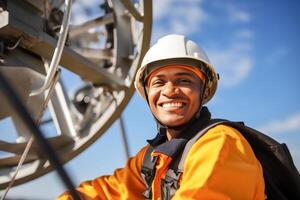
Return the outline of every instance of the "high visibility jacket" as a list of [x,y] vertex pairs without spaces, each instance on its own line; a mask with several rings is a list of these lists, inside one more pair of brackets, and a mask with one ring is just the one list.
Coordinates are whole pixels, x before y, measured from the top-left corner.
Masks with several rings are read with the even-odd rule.
[[[227,200],[231,199],[236,200],[260,200],[265,199],[264,190],[264,182],[262,168],[245,138],[236,130],[230,127],[223,125],[218,125],[210,130],[204,135],[193,145],[188,154],[184,166],[184,170],[179,182],[180,187],[175,194],[172,200],[187,200],[191,199],[196,200],[200,199],[211,200]],[[146,189],[144,181],[141,175],[141,168],[144,156],[146,151],[149,146],[145,146],[133,157],[129,159],[124,168],[116,170],[112,176],[103,176],[87,182],[82,183],[77,189],[82,199],[102,199],[117,200],[121,199],[132,200],[140,200],[144,199],[142,194]],[[152,199],[159,200],[161,191],[160,184],[160,180],[164,178],[169,165],[172,160],[168,152],[162,149],[170,150],[173,144],[172,140],[164,142],[163,146],[168,148],[158,148],[153,150],[152,155],[158,157],[156,168],[156,172],[152,186]],[[65,193],[58,198],[60,200],[69,200],[73,198],[67,193]]]

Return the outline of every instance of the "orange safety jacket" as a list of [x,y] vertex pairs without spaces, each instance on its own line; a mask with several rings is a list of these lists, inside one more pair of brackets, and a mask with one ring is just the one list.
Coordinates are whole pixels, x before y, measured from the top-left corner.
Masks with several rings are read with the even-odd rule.
[[[236,200],[261,200],[265,199],[264,188],[265,190],[262,167],[252,151],[251,147],[244,137],[235,129],[225,125],[219,125],[212,128],[193,144],[185,160],[183,173],[179,181],[180,186],[171,200],[195,200],[199,199],[212,200],[227,200],[231,199]],[[113,175],[100,177],[83,183],[76,189],[83,200],[120,200],[140,200],[144,199],[143,193],[146,189],[145,183],[141,175],[141,169],[145,153],[149,145],[147,145],[140,150],[136,155],[128,160],[124,168],[116,170]],[[165,176],[172,159],[172,147],[176,146],[176,140],[172,140],[163,143],[151,153],[153,157],[157,156],[156,172],[152,184],[152,200],[161,200],[161,181]],[[59,197],[58,200],[71,200],[71,197],[67,191]]]

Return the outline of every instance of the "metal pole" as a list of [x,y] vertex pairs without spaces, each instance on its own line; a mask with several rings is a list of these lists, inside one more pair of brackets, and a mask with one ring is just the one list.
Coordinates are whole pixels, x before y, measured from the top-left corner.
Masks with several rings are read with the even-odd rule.
[[123,144],[124,149],[126,157],[127,160],[130,156],[129,150],[128,143],[126,135],[126,133],[123,120],[122,116],[121,114],[119,118],[118,122],[119,120],[119,125],[120,129],[121,137]]

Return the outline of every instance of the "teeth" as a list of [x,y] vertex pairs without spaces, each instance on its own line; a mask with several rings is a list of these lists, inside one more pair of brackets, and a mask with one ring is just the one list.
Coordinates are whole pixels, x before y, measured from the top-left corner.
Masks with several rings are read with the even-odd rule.
[[162,107],[165,108],[175,107],[178,108],[183,106],[183,103],[179,102],[174,102],[170,103],[166,103],[162,104]]

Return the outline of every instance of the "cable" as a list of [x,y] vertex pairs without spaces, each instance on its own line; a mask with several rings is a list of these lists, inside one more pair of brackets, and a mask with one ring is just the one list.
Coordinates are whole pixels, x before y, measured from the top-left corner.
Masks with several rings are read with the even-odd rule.
[[71,14],[71,10],[72,0],[65,0],[65,5],[66,9],[65,10],[63,19],[61,27],[58,41],[50,64],[50,68],[48,73],[47,74],[44,84],[39,88],[31,92],[30,96],[32,96],[40,94],[46,90],[49,86],[57,70],[65,43],[66,40],[69,27],[69,23]]
[[34,136],[35,139],[45,155],[47,155],[52,166],[55,168],[61,179],[69,191],[74,200],[80,200],[80,198],[78,194],[74,188],[74,185],[67,173],[64,169],[60,160],[57,156],[54,149],[53,148],[44,137],[42,133],[38,127],[36,125],[30,115],[21,101],[12,88],[8,83],[0,71],[0,91],[2,91],[7,101],[11,106],[11,107],[20,117],[29,130]]
[[19,44],[22,39],[22,38],[21,36],[13,46],[7,46],[7,49],[10,50],[14,50]]
[[13,184],[18,173],[18,172],[23,164],[23,162],[24,162],[26,158],[30,148],[32,145],[32,143],[34,138],[32,135],[29,140],[21,157],[15,172],[12,178],[3,195],[1,198],[1,200],[4,200],[8,192],[13,185]]
[[[32,145],[34,138],[35,137],[31,136],[28,142],[20,159],[14,174],[12,177],[10,182],[1,198],[1,200],[4,200],[10,189],[13,185],[17,176],[18,173],[25,160]],[[46,97],[44,101],[43,102],[42,107],[39,113],[38,112],[36,123],[38,127],[39,125],[42,117],[45,110],[47,106],[51,96],[54,90],[52,89],[54,89],[57,82],[59,80],[60,70],[55,74],[54,79],[46,95]]]

